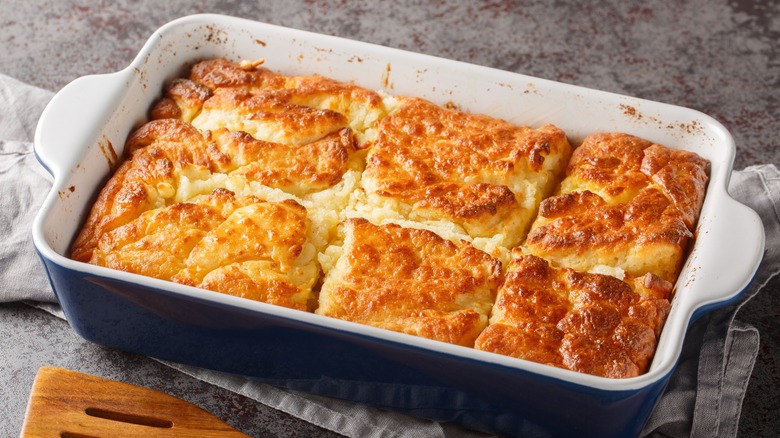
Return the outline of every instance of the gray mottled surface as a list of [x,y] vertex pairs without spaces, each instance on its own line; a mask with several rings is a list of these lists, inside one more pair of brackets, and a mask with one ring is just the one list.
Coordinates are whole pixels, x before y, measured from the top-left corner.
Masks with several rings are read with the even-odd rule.
[[[0,72],[37,86],[55,91],[81,75],[116,71],[127,66],[152,32],[161,24],[184,15],[204,12],[223,13],[320,33],[335,35],[698,109],[722,122],[734,137],[737,145],[736,169],[759,163],[780,163],[780,3],[773,1],[688,0],[672,2],[624,1],[579,2],[574,0],[423,2],[408,0],[392,2],[300,1],[256,2],[220,1],[142,1],[90,2],[86,1],[0,0]],[[8,409],[0,436],[18,435],[26,396],[38,365],[61,364],[159,388],[202,404],[224,418],[254,429],[247,431],[258,436],[313,436],[324,432],[292,418],[179,375],[154,361],[76,341],[65,323],[24,305],[1,305],[0,310],[0,368],[0,402]],[[762,293],[747,305],[738,318],[759,328],[763,343],[745,399],[740,431],[743,436],[767,436],[780,429],[780,418],[776,410],[780,403],[780,280],[774,279]],[[52,346],[67,339],[71,348],[54,352]]]
[[151,359],[92,344],[77,337],[66,322],[41,310],[31,308],[23,304],[0,305],[0,350],[2,354],[0,380],[0,420],[0,436],[5,437],[19,436],[31,387],[38,368],[42,366],[55,366],[155,389],[191,402],[209,411],[245,433],[258,437],[272,436],[289,437],[330,437],[338,435],[228,391],[185,376],[178,371]]

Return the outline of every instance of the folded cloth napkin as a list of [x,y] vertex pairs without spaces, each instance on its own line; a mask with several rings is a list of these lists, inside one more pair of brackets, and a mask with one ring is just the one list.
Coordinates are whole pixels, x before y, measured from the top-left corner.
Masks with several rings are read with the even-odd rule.
[[[729,189],[735,198],[756,210],[763,219],[767,237],[767,248],[761,268],[739,303],[701,317],[689,330],[679,365],[642,434],[646,436],[691,436],[724,437],[736,435],[742,401],[758,350],[758,331],[734,319],[740,307],[757,293],[780,269],[780,173],[774,165],[762,165],[734,172]],[[37,121],[52,93],[22,83],[0,74],[0,224],[6,243],[0,247],[0,302],[23,301],[45,308],[55,315],[62,317],[33,247],[30,235],[30,225],[50,186],[50,178],[35,160],[31,142]],[[327,429],[352,437],[377,436],[462,436],[468,433],[456,428],[351,403],[305,394],[260,383],[253,380],[173,363],[167,364],[193,377],[228,389]]]
[[0,200],[0,229],[4,242],[0,249],[0,278],[4,287],[0,289],[0,302],[23,300],[56,301],[32,246],[31,233],[31,224],[51,185],[50,177],[37,162],[32,150],[31,143],[39,116],[52,96],[51,92],[26,85],[0,74],[0,181],[2,193]]
[[742,403],[759,347],[759,333],[754,327],[736,320],[735,316],[743,305],[757,294],[780,270],[780,171],[772,164],[750,167],[742,171],[733,172],[729,187],[730,194],[736,199],[752,208],[761,216],[766,236],[766,247],[762,263],[755,277],[736,304],[710,313],[700,318],[689,328],[678,365],[670,380],[668,387],[645,427],[643,435],[658,437],[666,436],[723,437],[736,437]]

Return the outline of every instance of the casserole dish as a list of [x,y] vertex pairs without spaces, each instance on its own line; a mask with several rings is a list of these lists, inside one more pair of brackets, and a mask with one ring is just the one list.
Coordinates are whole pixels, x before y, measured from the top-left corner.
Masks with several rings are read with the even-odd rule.
[[[662,392],[677,362],[688,325],[703,313],[737,300],[757,269],[763,253],[764,235],[760,220],[753,211],[729,197],[726,190],[735,152],[732,136],[716,121],[697,111],[422,55],[225,16],[197,15],[173,21],[155,32],[129,67],[117,73],[79,78],[58,92],[43,113],[35,135],[35,154],[56,180],[33,225],[33,237],[56,296],[74,330],[88,341],[159,358],[252,377],[273,384],[390,409],[440,421],[451,421],[476,430],[509,435],[555,436],[566,435],[629,436],[638,434]],[[677,283],[675,295],[650,371],[638,377],[620,380],[597,377],[307,313],[73,261],[66,256],[96,194],[120,158],[127,135],[145,121],[150,107],[161,95],[165,83],[184,74],[188,66],[197,61],[218,56],[236,60],[265,58],[267,67],[285,74],[317,74],[398,95],[412,95],[533,127],[550,123],[564,129],[573,145],[594,132],[622,131],[671,147],[694,151],[711,162],[710,179],[693,247]]]

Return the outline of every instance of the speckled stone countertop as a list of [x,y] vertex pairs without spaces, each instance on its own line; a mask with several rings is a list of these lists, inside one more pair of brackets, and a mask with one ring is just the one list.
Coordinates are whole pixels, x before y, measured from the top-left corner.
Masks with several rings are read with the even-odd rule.
[[[394,2],[296,1],[240,2],[219,0],[121,1],[110,2],[25,0],[0,0],[0,73],[54,92],[81,75],[118,71],[128,65],[149,36],[163,23],[190,14],[208,12],[237,16],[294,28],[344,37],[696,109],[717,119],[733,134],[737,147],[735,169],[762,163],[780,163],[780,3],[736,0],[632,1],[579,2],[575,0],[491,1],[487,2],[402,0]],[[31,383],[39,365],[58,365],[159,389],[198,404],[254,436],[332,436],[333,433],[189,377],[149,359],[79,341],[66,322],[23,304],[0,304],[0,401],[4,411],[0,436],[18,436]],[[740,436],[771,436],[780,428],[780,279],[775,278],[736,317],[760,329],[761,347],[743,405]]]

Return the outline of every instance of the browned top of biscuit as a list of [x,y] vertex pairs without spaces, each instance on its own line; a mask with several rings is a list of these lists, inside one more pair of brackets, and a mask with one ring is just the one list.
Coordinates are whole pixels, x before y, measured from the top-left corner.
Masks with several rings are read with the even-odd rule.
[[679,211],[659,190],[651,189],[642,192],[630,201],[622,204],[609,205],[599,196],[587,191],[566,193],[543,201],[539,213],[545,220],[542,225],[535,227],[528,236],[527,244],[545,250],[553,250],[565,248],[576,254],[585,249],[608,246],[613,247],[627,244],[632,246],[659,243],[667,243],[674,246],[683,246],[692,235],[691,231],[686,227]]
[[224,129],[211,133],[209,137],[218,145],[219,149],[232,158],[230,165],[225,171],[232,175],[242,175],[250,181],[256,181],[267,186],[281,189],[288,193],[301,195],[325,189],[338,183],[352,164],[351,158],[356,149],[354,138],[349,128],[345,128],[310,143],[295,145],[287,145],[259,140],[244,132],[230,132]]
[[501,232],[496,226],[522,207],[525,195],[521,184],[539,184],[539,197],[545,189],[546,179],[554,180],[554,169],[545,169],[545,159],[554,155],[565,161],[569,152],[569,145],[563,132],[553,126],[546,126],[537,130],[512,124],[496,118],[444,108],[422,99],[402,98],[399,110],[379,122],[377,139],[369,153],[365,175],[374,193],[406,202],[419,211],[428,211],[427,215],[459,223],[480,236],[489,236]]
[[[190,117],[194,125],[205,124],[205,129],[213,129],[213,125],[208,123],[209,112],[228,109],[234,112],[233,119],[250,119],[257,123],[271,122],[284,128],[287,135],[300,135],[299,130],[310,131],[317,126],[328,126],[326,134],[348,126],[361,136],[368,135],[375,122],[387,113],[383,98],[379,93],[356,85],[320,76],[290,76],[277,73],[262,67],[261,63],[238,63],[222,59],[201,61],[193,66],[188,81],[173,82],[166,90],[166,97],[160,101],[152,112],[152,116]],[[289,116],[297,120],[297,126],[287,123]],[[232,130],[243,130],[235,123],[233,127],[221,126]],[[360,141],[360,147],[367,146],[367,141]],[[178,113],[173,106],[179,106]],[[206,93],[203,88],[211,91]]]
[[201,112],[192,121],[193,125],[203,131],[208,130],[225,129],[249,133],[259,140],[265,140],[283,144],[303,144],[312,142],[348,126],[348,119],[342,114],[333,110],[316,108],[290,103],[292,95],[288,90],[263,90],[251,93],[243,90],[227,89],[220,89],[203,104]]
[[254,181],[298,195],[325,189],[338,183],[350,166],[350,159],[356,148],[350,128],[339,130],[308,143],[289,145],[258,140],[243,132],[228,132],[224,128],[214,132],[208,131],[205,136],[190,124],[174,119],[161,119],[149,122],[131,134],[126,144],[126,150],[129,154],[101,191],[83,227],[72,246],[71,255],[75,260],[88,261],[101,235],[134,219],[147,210],[168,205],[174,201],[182,174],[187,174],[188,169],[209,174],[222,173],[240,175],[250,181]]
[[169,280],[186,267],[187,258],[195,246],[199,244],[205,235],[225,221],[228,216],[238,208],[264,201],[254,197],[236,199],[233,194],[225,190],[218,190],[202,202],[177,203],[147,211],[128,223],[107,232],[102,237],[90,260],[91,263],[162,279]]
[[478,334],[485,326],[501,275],[500,262],[466,243],[457,245],[427,230],[404,228],[395,224],[376,226],[363,219],[349,219],[343,225],[344,236],[343,254],[325,280],[320,295],[320,314],[457,344],[471,346]]
[[312,261],[301,264],[299,258],[307,241],[308,226],[305,209],[294,201],[266,202],[254,196],[238,197],[228,190],[218,188],[210,196],[147,211],[133,220],[106,233],[93,253],[89,262],[110,268],[176,282],[289,307],[306,310],[318,272]]
[[207,144],[199,131],[188,124],[174,119],[167,119],[148,123],[135,132],[129,137],[126,147],[129,157],[124,160],[99,194],[82,229],[72,245],[71,257],[80,261],[88,261],[100,237],[109,231],[134,219],[145,211],[167,205],[175,194],[177,171],[184,167],[195,166],[216,171],[219,163],[227,159],[221,152]]
[[514,258],[508,267],[504,282],[499,291],[489,325],[476,341],[476,348],[594,375],[615,378],[633,377],[645,372],[654,354],[658,336],[670,307],[669,300],[673,285],[650,274],[636,279],[627,277],[624,281],[606,275],[582,273],[567,268],[559,269],[553,268],[544,260],[535,256],[527,255]]
[[655,187],[668,197],[680,214],[688,228],[692,230],[702,205],[708,178],[708,162],[693,152],[671,149],[631,135],[622,133],[602,133],[590,136],[573,152],[567,171],[567,177],[562,186],[561,192],[590,190],[602,196],[610,203],[626,202],[648,187]]
[[204,85],[185,78],[176,78],[166,87],[165,96],[153,106],[150,112],[151,119],[156,119],[173,118],[182,120],[186,122],[191,122],[206,100],[212,96],[212,90]]
[[214,59],[200,62],[194,65],[191,70],[189,79],[193,81],[204,85],[212,90],[221,89],[241,89],[248,91],[294,89],[298,99],[305,100],[325,95],[336,95],[355,100],[376,104],[381,103],[381,98],[376,92],[348,83],[321,76],[304,76],[286,75],[272,71],[256,63],[243,64],[223,59]]
[[213,90],[219,88],[255,88],[274,89],[289,88],[294,80],[292,77],[275,73],[259,64],[243,66],[239,63],[222,58],[216,58],[202,61],[195,64],[191,69],[189,79],[204,85]]
[[708,162],[694,153],[667,148],[627,134],[607,133],[590,136],[574,151],[558,195],[545,199],[525,243],[530,252],[562,265],[587,270],[600,263],[623,269],[637,277],[650,271],[669,281],[675,281],[702,205],[707,182]]

